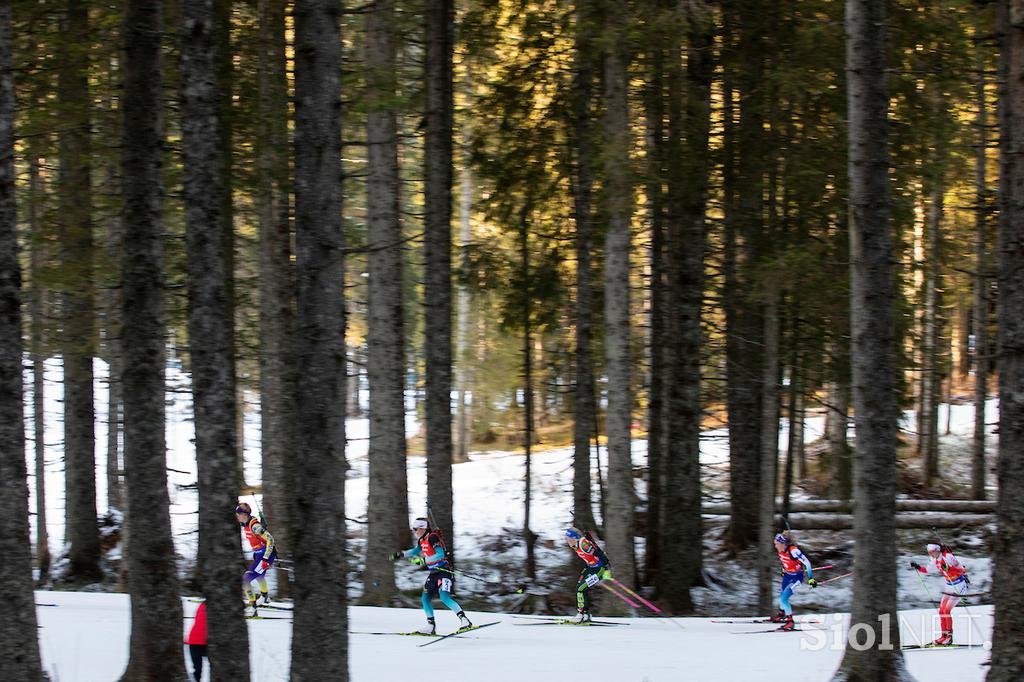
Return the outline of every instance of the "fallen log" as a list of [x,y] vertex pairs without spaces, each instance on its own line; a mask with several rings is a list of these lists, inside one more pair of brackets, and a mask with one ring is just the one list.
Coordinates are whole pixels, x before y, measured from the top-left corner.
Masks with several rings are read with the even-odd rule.
[[[995,502],[988,500],[918,499],[902,499],[896,501],[897,511],[912,512],[942,512],[987,514],[995,512]],[[801,500],[791,502],[790,509],[791,514],[812,512],[825,513],[852,513],[852,502],[841,500]],[[731,515],[731,505],[727,503],[711,503],[702,506],[702,513],[706,515]],[[781,514],[782,506],[779,502],[776,507],[776,512]]]
[[[980,514],[937,512],[896,513],[896,528],[904,529],[954,528],[968,526],[982,526],[996,522],[995,514]],[[853,527],[853,516],[844,514],[799,513],[789,515],[788,519],[789,527],[795,530],[845,530]]]

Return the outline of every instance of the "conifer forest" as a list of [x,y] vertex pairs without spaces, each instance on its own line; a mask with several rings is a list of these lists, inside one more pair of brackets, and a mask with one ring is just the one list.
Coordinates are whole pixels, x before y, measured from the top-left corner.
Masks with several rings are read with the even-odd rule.
[[392,682],[413,677],[456,680],[832,680],[839,682],[1024,679],[1024,0],[0,0],[0,526],[8,616],[0,620],[0,680]]

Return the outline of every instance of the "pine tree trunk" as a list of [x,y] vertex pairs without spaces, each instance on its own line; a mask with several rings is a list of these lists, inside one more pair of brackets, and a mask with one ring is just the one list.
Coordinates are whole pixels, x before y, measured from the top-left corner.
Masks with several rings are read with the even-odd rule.
[[122,167],[125,229],[123,262],[124,324],[123,334],[124,450],[128,510],[126,528],[130,540],[126,553],[128,585],[131,597],[131,633],[130,658],[122,682],[141,682],[158,679],[174,682],[185,677],[180,645],[182,614],[175,550],[171,534],[166,468],[165,415],[165,389],[163,227],[161,219],[162,113],[161,44],[155,37],[163,34],[162,3],[157,0],[128,0],[123,27],[126,48],[124,62]]
[[887,128],[888,99],[885,72],[885,0],[846,0],[846,10],[850,208],[852,367],[857,452],[854,461],[854,590],[850,636],[841,665],[832,680],[857,681],[910,679],[900,651],[896,587],[896,545],[895,522],[897,406],[893,309],[894,290],[893,253],[891,241]]
[[213,30],[213,0],[183,0],[181,7],[181,108],[183,183],[186,232],[188,298],[188,323],[192,375],[199,504],[199,573],[208,608],[210,666],[218,679],[236,680],[249,678],[248,634],[238,594],[237,570],[240,560],[237,524],[227,512],[237,504],[237,457],[234,390],[231,380],[231,354],[234,332],[229,301],[227,245],[218,228],[222,227],[225,186],[222,155],[229,152],[222,145],[215,66],[218,47]]
[[97,515],[95,476],[95,417],[93,379],[93,358],[96,353],[96,331],[93,274],[93,241],[90,142],[90,96],[88,84],[88,59],[83,50],[89,37],[88,5],[80,0],[69,0],[66,6],[58,71],[58,97],[63,119],[59,146],[60,167],[59,178],[61,226],[62,292],[61,300],[63,329],[61,348],[64,372],[64,433],[67,542],[70,546],[67,580],[85,583],[101,580],[100,543]]
[[[668,296],[671,302],[666,333],[668,352],[666,439],[662,560],[665,570],[659,573],[659,592],[676,612],[692,611],[691,587],[702,583],[702,553],[690,551],[702,545],[700,434],[702,413],[700,360],[702,341],[701,315],[704,289],[705,216],[711,159],[710,144],[713,22],[708,4],[702,0],[687,0],[682,9],[687,30],[685,85],[683,81],[681,48],[674,46],[668,51],[669,110],[668,177]],[[684,84],[688,95],[683,98]]]
[[425,285],[424,289],[425,331],[427,494],[428,509],[445,538],[450,552],[454,550],[452,475],[452,417],[451,412],[452,362],[451,223],[453,137],[453,86],[454,0],[428,0],[426,10],[425,88],[426,92],[424,202]]
[[852,497],[852,465],[851,448],[847,436],[849,425],[849,388],[846,382],[835,377],[829,384],[828,399],[829,422],[826,436],[829,444],[831,472],[830,481],[830,494],[833,498],[846,500]]
[[[262,477],[264,502],[263,511],[272,528],[279,555],[286,555],[290,550],[291,459],[295,451],[294,366],[293,340],[294,320],[294,275],[291,262],[290,189],[288,142],[288,84],[286,72],[286,33],[284,4],[272,0],[259,0],[258,112],[260,124],[256,140],[259,172],[259,192],[255,198],[259,223],[260,273],[260,378]],[[289,596],[290,573],[278,570],[276,583],[278,596]]]
[[[648,355],[649,359],[648,400],[646,547],[644,562],[645,582],[652,583],[657,577],[657,570],[661,562],[665,457],[667,453],[665,434],[668,423],[667,389],[665,381],[672,336],[667,333],[668,286],[666,280],[665,199],[663,187],[665,180],[665,93],[664,79],[666,48],[665,22],[669,17],[662,13],[658,1],[646,6],[651,18],[650,48],[646,56],[647,81],[644,86],[647,167],[646,188],[651,236],[650,243],[650,291]],[[676,104],[677,134],[681,125],[679,111],[682,105]],[[678,76],[674,95],[681,95]],[[669,69],[681,70],[681,64],[673,63]],[[668,53],[679,58],[678,49]]]
[[[525,568],[527,577],[532,580],[536,578],[535,535],[530,527],[532,496],[532,447],[534,440],[534,394],[533,371],[533,341],[531,315],[531,300],[529,295],[522,295],[523,304],[521,322],[523,326],[522,353],[523,358],[524,416],[524,450],[525,460],[524,483],[524,515],[523,538],[526,550],[526,563]],[[520,271],[519,275],[525,291],[531,291],[531,275],[529,257],[529,204],[522,209],[519,241]]]
[[727,237],[723,295],[727,330],[727,399],[730,457],[730,495],[734,511],[730,524],[730,544],[736,549],[745,547],[758,538],[758,515],[756,506],[746,502],[758,498],[760,489],[761,417],[761,351],[764,329],[760,306],[751,299],[754,293],[751,272],[758,260],[764,220],[764,56],[764,6],[759,0],[739,4],[736,20],[738,33],[737,58],[738,75],[737,89],[741,96],[739,122],[735,138],[735,206],[726,216]]
[[1024,648],[1020,644],[1024,629],[1024,577],[1019,570],[1024,557],[1024,323],[1024,260],[1020,247],[1024,228],[1024,167],[1021,162],[1024,143],[1024,0],[1008,0],[1000,5],[1000,33],[1002,37],[1000,65],[1000,204],[998,250],[998,343],[999,409],[997,528],[995,542],[993,581],[995,612],[991,666],[987,679],[991,682],[1009,682],[1024,679]]
[[45,405],[44,401],[45,373],[44,331],[45,299],[44,288],[40,280],[44,266],[45,255],[43,251],[41,213],[44,191],[40,174],[40,156],[34,146],[29,150],[29,185],[28,200],[30,247],[29,331],[30,345],[29,350],[33,376],[33,438],[35,485],[36,539],[36,562],[39,573],[39,584],[44,584],[48,581],[51,559],[47,523],[45,472]]
[[977,139],[975,157],[975,233],[974,237],[975,267],[973,286],[972,324],[974,337],[974,425],[972,443],[972,479],[971,494],[973,499],[986,500],[986,438],[985,407],[987,396],[988,372],[987,346],[989,317],[988,278],[985,274],[989,267],[987,248],[989,215],[987,197],[987,114],[983,52],[981,46],[975,46],[978,53],[978,79],[975,89],[978,110],[976,116]]
[[604,157],[606,208],[608,223],[605,247],[605,360],[608,382],[606,429],[608,442],[607,514],[604,521],[608,557],[623,582],[633,584],[635,571],[633,533],[635,493],[633,485],[631,451],[631,431],[633,400],[631,383],[630,232],[633,187],[631,178],[629,151],[631,144],[627,87],[628,55],[622,18],[608,6],[605,11],[604,37],[608,45],[604,58],[604,76],[606,109],[604,123],[605,142]]
[[393,0],[374,0],[367,15],[367,40],[366,44],[368,176],[367,186],[368,242],[368,297],[367,372],[370,392],[368,521],[363,603],[388,604],[395,594],[394,563],[387,558],[389,553],[408,544],[408,503],[403,389],[405,360],[402,291],[403,287],[402,240],[399,201],[398,149],[395,105],[396,83],[394,31],[395,15]]
[[779,393],[778,382],[780,333],[778,315],[779,292],[770,284],[765,292],[764,316],[765,326],[762,359],[763,367],[761,403],[762,413],[759,422],[762,428],[760,462],[760,485],[758,511],[758,608],[761,613],[771,612],[773,594],[773,583],[777,573],[778,560],[772,544],[775,533],[774,511],[777,482],[779,411]]
[[594,164],[594,143],[592,117],[593,82],[596,69],[593,42],[595,18],[588,0],[578,0],[576,6],[575,59],[572,89],[573,115],[571,132],[576,152],[573,188],[576,263],[575,338],[575,371],[574,394],[575,401],[573,475],[573,521],[580,528],[596,529],[593,508],[591,473],[592,458],[591,437],[596,433],[596,390],[594,377],[592,340],[593,304],[591,252],[593,237],[592,197]]
[[924,328],[922,355],[922,412],[919,416],[919,435],[924,463],[924,484],[930,488],[938,476],[938,399],[941,381],[939,365],[939,283],[938,246],[943,210],[943,184],[934,179],[935,185],[930,192],[925,241],[925,295]]
[[41,666],[32,578],[31,553],[28,513],[27,471],[24,444],[23,383],[21,309],[21,276],[18,254],[14,154],[15,90],[12,69],[13,39],[11,25],[11,2],[4,0],[0,5],[0,480],[4,489],[0,499],[0,534],[5,540],[4,594],[11,611],[0,623],[0,637],[5,651],[0,660],[0,678],[12,682],[38,682],[44,679]]
[[[470,355],[470,344],[469,337],[471,325],[470,290],[466,283],[460,278],[457,289],[457,318],[455,360],[456,367],[455,384],[457,397],[455,434],[453,462],[467,462],[471,438],[470,423],[471,406],[467,402],[470,396],[473,359]],[[470,248],[472,243],[471,223],[473,206],[474,178],[472,163],[473,126],[471,120],[463,123],[463,149],[460,173],[459,232],[459,246],[463,269],[468,272]]]
[[303,455],[295,461],[291,524],[295,612],[292,641],[290,678],[295,682],[348,681],[345,507],[345,379],[344,238],[342,229],[341,106],[341,42],[339,26],[340,4],[327,0],[310,0],[295,6],[295,182],[297,313],[295,325],[297,376],[302,378],[301,386],[296,385],[296,450]]

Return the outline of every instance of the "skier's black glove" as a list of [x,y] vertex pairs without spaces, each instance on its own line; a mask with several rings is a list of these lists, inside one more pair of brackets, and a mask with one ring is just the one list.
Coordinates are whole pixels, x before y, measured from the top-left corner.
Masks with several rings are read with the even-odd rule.
[[398,559],[402,558],[403,554],[403,552],[399,551],[391,553],[388,556],[389,560],[394,561],[398,560]]
[[910,566],[914,569],[920,571],[921,567],[918,563],[911,561]]
[[807,580],[807,585],[812,588],[812,589],[817,587],[819,583],[816,579],[812,578],[811,578]]

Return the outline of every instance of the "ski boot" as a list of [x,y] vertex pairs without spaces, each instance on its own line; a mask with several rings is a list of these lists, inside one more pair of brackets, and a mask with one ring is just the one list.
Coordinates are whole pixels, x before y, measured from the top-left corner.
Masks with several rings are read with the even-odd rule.
[[417,631],[418,634],[427,635],[431,636],[436,635],[435,623],[435,619],[432,617],[427,617],[427,626],[424,628]]
[[262,592],[259,598],[258,603],[261,605],[270,605],[271,601],[270,597],[268,592]]
[[255,598],[252,598],[249,602],[245,608],[244,614],[246,618],[252,618],[258,616],[257,606],[257,602]]
[[770,622],[775,623],[783,623],[786,619],[786,614],[780,609],[775,616],[770,617]]
[[781,631],[791,631],[795,630],[795,623],[792,615],[787,615],[781,625],[778,629]]
[[457,615],[460,621],[459,626],[459,630],[465,630],[474,626],[462,610]]
[[589,612],[585,611],[579,611],[578,615],[572,622],[577,625],[585,625],[591,623],[591,616]]
[[943,632],[940,637],[935,640],[932,644],[934,646],[948,646],[953,644],[953,637],[951,632]]

